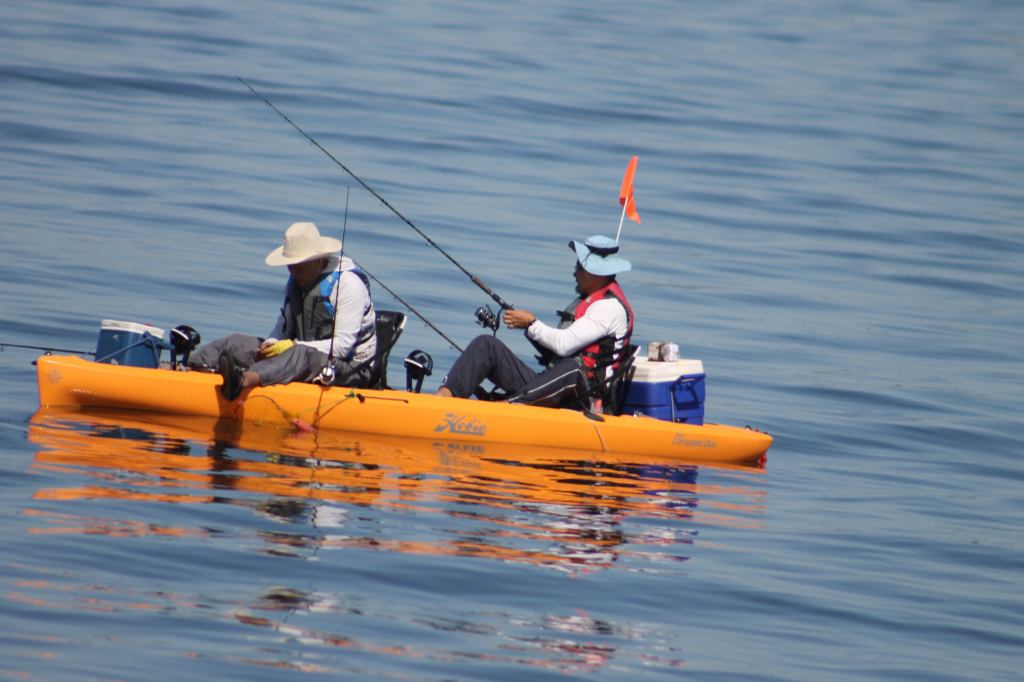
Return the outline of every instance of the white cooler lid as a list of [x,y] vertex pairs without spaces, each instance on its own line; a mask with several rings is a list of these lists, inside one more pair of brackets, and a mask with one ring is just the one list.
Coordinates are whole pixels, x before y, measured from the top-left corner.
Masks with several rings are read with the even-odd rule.
[[635,359],[633,380],[644,382],[658,382],[673,381],[684,375],[703,375],[704,371],[702,361],[695,359],[682,359],[670,362],[652,361],[646,356],[639,356]]
[[164,330],[154,326],[141,323],[107,319],[101,320],[101,330],[123,331],[134,333],[141,335],[146,332],[157,338],[163,338]]

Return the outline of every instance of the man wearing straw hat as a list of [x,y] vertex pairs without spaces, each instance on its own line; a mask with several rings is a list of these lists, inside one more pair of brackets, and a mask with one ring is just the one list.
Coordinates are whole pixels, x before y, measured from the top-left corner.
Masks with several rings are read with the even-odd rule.
[[284,301],[276,323],[267,339],[236,333],[199,348],[188,363],[195,368],[215,368],[225,379],[220,391],[227,400],[236,400],[244,389],[294,381],[336,383],[348,386],[362,386],[369,380],[376,350],[375,313],[366,276],[350,259],[341,255],[342,243],[336,239],[322,236],[313,222],[296,222],[285,231],[283,243],[265,258],[269,266],[287,266],[290,276],[285,288]]
[[521,360],[502,342],[492,335],[482,335],[473,340],[452,367],[438,391],[438,395],[466,398],[474,394],[485,378],[510,396],[508,401],[555,407],[560,406],[580,407],[589,382],[600,377],[595,375],[602,368],[609,372],[614,353],[629,344],[633,326],[633,312],[616,279],[617,274],[631,269],[631,264],[618,255],[619,246],[616,241],[604,236],[593,236],[582,242],[575,240],[568,242],[576,257],[574,276],[579,297],[563,315],[568,326],[557,328],[546,325],[527,310],[505,310],[503,320],[510,329],[524,329],[527,338],[545,354],[555,358],[548,368],[538,374]]

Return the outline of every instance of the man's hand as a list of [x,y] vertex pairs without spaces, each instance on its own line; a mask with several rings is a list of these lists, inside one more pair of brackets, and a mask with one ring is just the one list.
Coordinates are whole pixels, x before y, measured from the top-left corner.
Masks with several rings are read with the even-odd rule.
[[260,353],[261,357],[266,358],[274,357],[286,351],[294,346],[295,342],[289,339],[279,340],[271,338],[263,342],[260,347]]
[[503,314],[503,320],[507,327],[511,329],[524,328],[528,327],[532,322],[536,320],[536,316],[531,312],[524,310],[505,310]]

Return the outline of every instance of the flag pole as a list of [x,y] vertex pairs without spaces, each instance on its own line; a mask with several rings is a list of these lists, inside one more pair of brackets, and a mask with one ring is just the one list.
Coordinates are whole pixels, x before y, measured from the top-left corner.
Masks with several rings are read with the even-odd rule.
[[620,220],[617,231],[615,241],[616,245],[618,245],[621,232],[626,212],[626,207],[628,200],[623,203],[622,211],[620,216]]

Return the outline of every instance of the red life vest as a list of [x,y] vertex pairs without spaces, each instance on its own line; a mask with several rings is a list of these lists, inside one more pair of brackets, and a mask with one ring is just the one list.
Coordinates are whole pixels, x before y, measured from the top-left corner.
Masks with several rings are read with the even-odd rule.
[[[627,317],[627,331],[622,340],[621,348],[629,345],[633,328],[633,313],[629,303],[617,282],[613,281],[607,285],[599,289],[580,301],[573,311],[574,320],[580,319],[591,305],[597,301],[607,298],[616,298],[625,310]],[[609,335],[598,340],[580,351],[580,356],[585,367],[591,370],[599,365],[609,367],[619,339]],[[618,363],[613,363],[610,367],[615,367]]]

